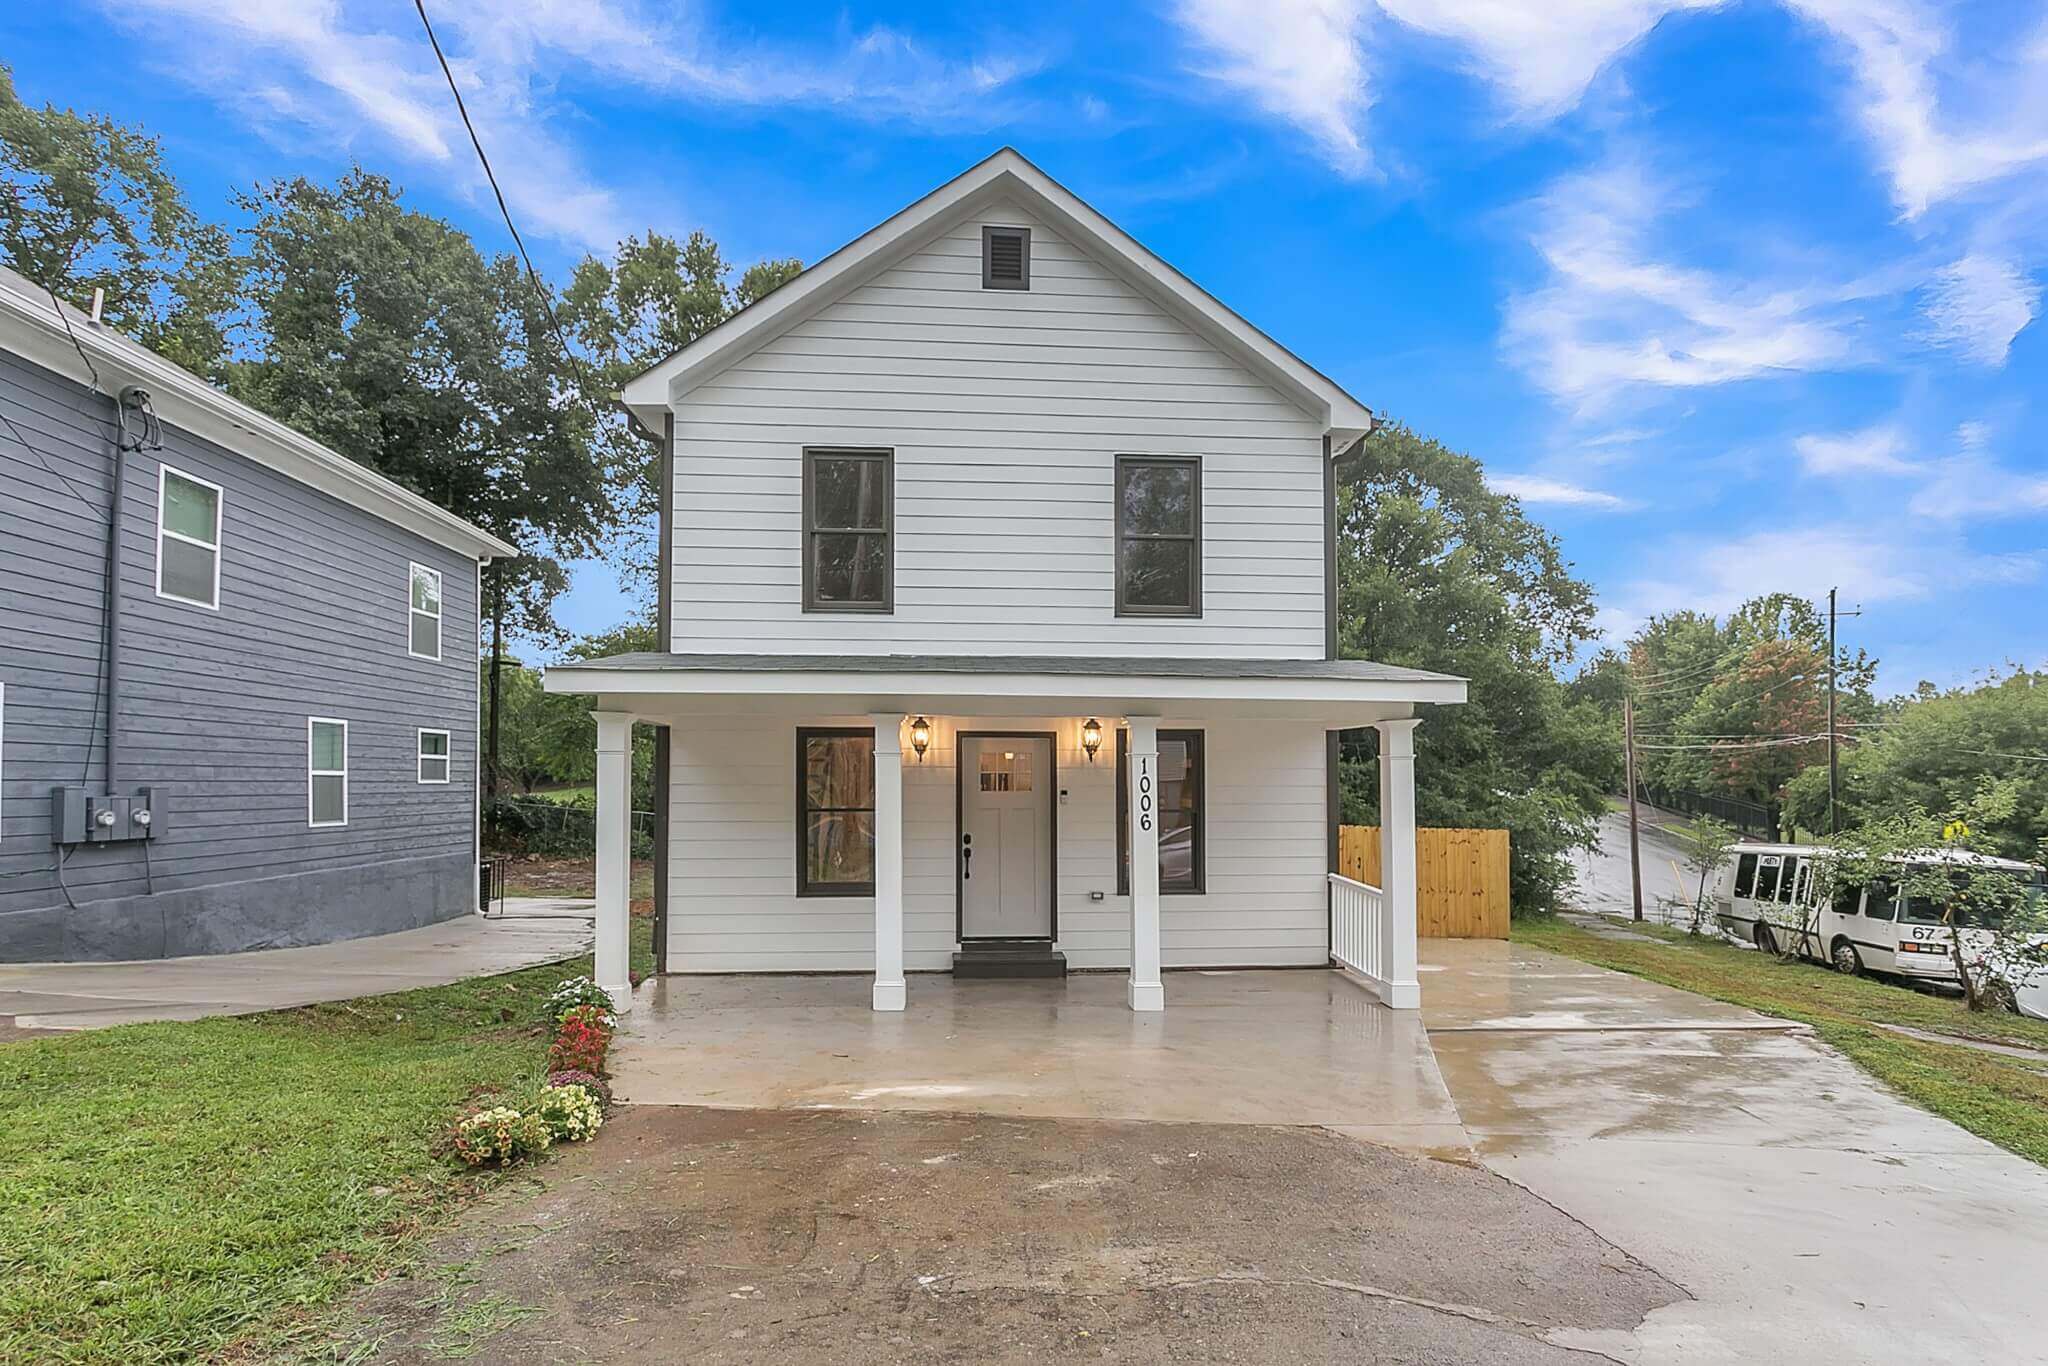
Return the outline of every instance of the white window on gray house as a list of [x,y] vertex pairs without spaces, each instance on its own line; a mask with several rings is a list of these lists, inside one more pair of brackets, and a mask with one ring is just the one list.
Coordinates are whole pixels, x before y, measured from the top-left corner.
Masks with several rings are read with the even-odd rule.
[[219,608],[222,500],[222,487],[160,464],[156,576],[156,591],[159,597],[211,609]]
[[807,448],[803,453],[803,609],[810,612],[892,612],[893,606],[893,452],[885,449]]
[[308,721],[309,823],[312,827],[345,826],[348,820],[348,724],[345,720],[313,717]]
[[416,564],[410,564],[409,639],[409,652],[413,657],[434,660],[441,659],[442,589],[442,576],[439,572]]
[[1201,484],[1199,459],[1187,457],[1119,456],[1116,462],[1116,611],[1119,616],[1201,616]]
[[422,784],[447,784],[450,779],[450,732],[442,730],[419,729],[418,734],[418,782]]

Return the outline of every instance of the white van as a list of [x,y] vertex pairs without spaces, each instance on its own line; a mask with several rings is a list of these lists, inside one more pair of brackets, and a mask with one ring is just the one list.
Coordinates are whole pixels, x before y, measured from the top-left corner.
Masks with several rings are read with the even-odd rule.
[[[1958,983],[1951,951],[1951,927],[1943,923],[1943,909],[1922,897],[1901,897],[1892,883],[1837,887],[1831,905],[1816,905],[1819,883],[1815,867],[1832,852],[1820,845],[1734,844],[1711,894],[1717,922],[1729,933],[1774,953],[1782,947],[1846,973],[1874,972],[1933,982]],[[2048,894],[2042,870],[2017,861],[1954,851],[1933,851],[1898,860],[1902,872],[1963,863],[2009,871],[2034,884],[2037,895]],[[1974,963],[1991,945],[1992,934],[1965,924],[1961,928],[1964,950]]]

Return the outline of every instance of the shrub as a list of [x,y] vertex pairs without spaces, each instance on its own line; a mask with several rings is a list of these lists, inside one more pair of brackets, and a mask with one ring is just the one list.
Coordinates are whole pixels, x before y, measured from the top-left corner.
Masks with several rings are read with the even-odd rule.
[[523,1114],[506,1106],[497,1106],[464,1117],[455,1126],[453,1138],[455,1152],[467,1163],[473,1166],[494,1162],[504,1166],[517,1159],[544,1151],[551,1144],[553,1136],[549,1126],[539,1114]]
[[580,1087],[589,1092],[603,1104],[609,1105],[612,1100],[612,1094],[608,1084],[602,1077],[594,1073],[578,1070],[551,1071],[545,1084],[550,1087]]
[[597,1007],[609,1014],[613,1004],[609,994],[589,976],[579,976],[562,981],[547,999],[546,1008],[550,1022],[558,1022],[571,1010],[581,1006]]
[[580,1141],[590,1138],[603,1123],[602,1109],[596,1095],[580,1085],[560,1086],[551,1085],[541,1090],[535,1102],[534,1113],[546,1126],[553,1140]]
[[549,1071],[578,1070],[593,1073],[603,1073],[606,1054],[613,1034],[613,1018],[609,1012],[593,1006],[578,1006],[566,1012],[559,1022],[548,1056]]

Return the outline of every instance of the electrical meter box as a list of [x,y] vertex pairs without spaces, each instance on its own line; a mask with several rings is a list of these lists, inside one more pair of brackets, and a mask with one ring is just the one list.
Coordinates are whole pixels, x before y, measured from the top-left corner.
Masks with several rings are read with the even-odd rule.
[[95,792],[85,787],[61,787],[52,788],[52,841],[60,845],[121,842],[157,838],[163,830],[161,817],[167,804],[164,788],[143,787],[131,796]]

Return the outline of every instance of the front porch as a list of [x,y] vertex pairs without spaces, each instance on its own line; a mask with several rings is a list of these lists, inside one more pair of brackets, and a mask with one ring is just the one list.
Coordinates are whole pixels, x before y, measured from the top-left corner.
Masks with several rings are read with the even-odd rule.
[[[1061,966],[1113,971],[1128,1011],[1163,1011],[1172,968],[1348,967],[1392,1008],[1415,1009],[1415,733],[1421,703],[1463,701],[1463,680],[1356,661],[661,655],[625,656],[550,669],[548,690],[595,694],[598,731],[597,974],[623,1008],[632,1004],[625,979],[627,824],[632,729],[637,722],[664,727],[667,877],[656,895],[667,973],[863,973],[872,1010],[897,1013],[960,953],[1034,943]],[[1383,891],[1336,878],[1337,731],[1367,725],[1379,732]]]
[[1388,1145],[1437,1151],[1462,1149],[1466,1140],[1417,1012],[1388,1010],[1347,974],[1325,969],[1191,971],[1166,973],[1175,1008],[1163,1014],[1132,1013],[1120,975],[1078,974],[1059,981],[959,981],[940,975],[918,976],[903,1013],[874,1012],[865,980],[850,976],[663,977],[643,985],[613,1058],[619,1096],[630,1103],[728,1108],[950,1111],[1047,1118],[1322,1126]]

